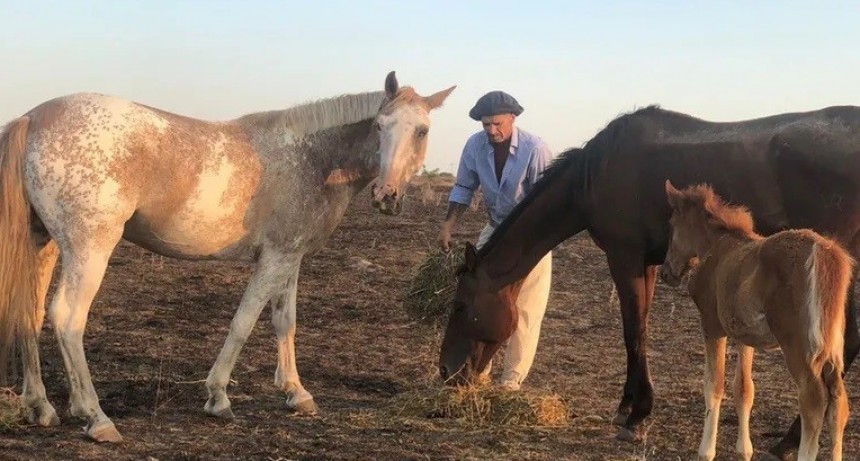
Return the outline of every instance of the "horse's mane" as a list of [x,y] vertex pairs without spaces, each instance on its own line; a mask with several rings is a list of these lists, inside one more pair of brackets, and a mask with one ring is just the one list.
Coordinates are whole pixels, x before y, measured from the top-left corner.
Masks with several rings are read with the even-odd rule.
[[730,231],[738,232],[744,235],[755,235],[753,216],[745,206],[739,205],[730,205],[724,202],[722,198],[714,192],[712,186],[705,184],[700,184],[685,188],[681,192],[684,202],[705,212],[713,224],[720,228]]
[[697,120],[696,118],[682,113],[665,110],[656,105],[650,105],[628,113],[619,115],[581,148],[572,148],[565,151],[555,158],[545,170],[528,195],[513,209],[509,215],[494,231],[490,238],[478,253],[479,259],[486,255],[493,247],[501,234],[505,232],[523,211],[540,196],[543,191],[565,171],[571,168],[581,170],[583,182],[578,192],[584,192],[588,190],[590,177],[589,166],[595,163],[600,157],[616,150],[621,142],[625,139],[621,134],[631,131],[644,118],[659,116],[671,116],[686,120]]
[[401,87],[394,99],[386,100],[385,92],[381,91],[342,95],[306,103],[284,110],[267,111],[249,114],[239,118],[245,123],[259,127],[284,129],[285,128],[294,133],[310,134],[328,128],[356,123],[375,117],[380,112],[389,113],[402,104],[426,104],[421,96],[416,93],[413,87]]
[[584,168],[584,153],[582,148],[572,148],[558,155],[542,173],[540,177],[526,197],[512,209],[507,218],[498,225],[489,239],[481,248],[478,253],[479,259],[492,249],[501,234],[506,231],[523,211],[541,195],[544,190],[565,171],[571,168]]

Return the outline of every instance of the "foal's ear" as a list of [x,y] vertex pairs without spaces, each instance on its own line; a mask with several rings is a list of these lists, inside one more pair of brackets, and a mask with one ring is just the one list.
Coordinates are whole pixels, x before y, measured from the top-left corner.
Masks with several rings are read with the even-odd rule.
[[435,109],[443,105],[443,104],[446,99],[457,86],[455,85],[447,89],[440,91],[429,96],[424,98],[425,103],[427,104],[430,110]]
[[469,271],[473,271],[477,264],[477,250],[475,246],[471,242],[467,242],[465,249],[465,263],[466,267]]
[[392,99],[395,97],[399,89],[399,85],[397,79],[395,75],[395,71],[390,71],[387,75],[384,86],[386,95],[387,98]]
[[675,188],[671,182],[671,180],[667,179],[664,184],[665,190],[669,204],[672,209],[677,209],[681,202],[681,192],[676,188]]

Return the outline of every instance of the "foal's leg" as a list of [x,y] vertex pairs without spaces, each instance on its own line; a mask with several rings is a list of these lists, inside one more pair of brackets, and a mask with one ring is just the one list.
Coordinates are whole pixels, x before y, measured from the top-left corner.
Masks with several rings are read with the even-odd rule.
[[849,415],[848,398],[845,389],[843,380],[841,376],[834,374],[833,379],[833,383],[829,385],[830,400],[828,409],[830,414],[830,431],[832,442],[832,461],[842,461],[843,437],[844,431]]
[[799,388],[799,396],[800,416],[802,423],[800,443],[797,457],[797,461],[815,461],[819,448],[819,439],[825,416],[829,396],[823,381],[820,376],[815,376],[804,357],[803,364],[798,364],[793,367],[789,363],[789,368],[801,369],[800,373],[792,373],[796,378]]
[[[846,325],[844,347],[844,371],[847,373],[850,367],[860,351],[860,331],[858,331],[857,306],[855,294],[855,277],[852,275],[852,282],[848,292],[848,300],[846,306]],[[782,460],[788,459],[787,455],[792,450],[797,448],[800,442],[801,426],[801,421],[799,415],[793,422],[790,428],[784,437],[768,451]],[[855,243],[855,247],[859,244]]]
[[301,414],[312,415],[318,412],[312,396],[301,384],[297,368],[295,349],[296,315],[296,294],[300,263],[300,259],[296,259],[294,268],[288,275],[285,290],[272,299],[272,322],[277,336],[278,352],[278,363],[275,375],[275,385],[286,393],[288,406]]
[[698,453],[698,461],[710,461],[714,459],[716,452],[716,445],[721,402],[724,394],[725,374],[726,336],[716,339],[705,338],[705,364],[704,387],[705,413],[703,433]]
[[738,436],[736,446],[736,451],[740,460],[748,461],[752,458],[753,452],[753,448],[750,436],[749,425],[751,410],[753,404],[755,388],[752,378],[752,364],[754,353],[754,348],[738,343],[737,344],[738,355],[737,362],[737,368],[734,383],[734,388],[736,408],[738,419]]
[[56,335],[68,374],[70,387],[70,412],[73,416],[86,418],[88,423],[85,430],[87,436],[99,442],[119,442],[122,438],[111,420],[107,417],[100,407],[85,357],[83,346],[83,340],[89,309],[103,279],[110,255],[121,236],[122,228],[113,230],[97,229],[93,235],[98,235],[99,242],[78,243],[82,248],[75,248],[67,242],[59,241],[64,259],[59,284],[48,313]]
[[226,387],[231,373],[242,347],[247,339],[263,308],[277,293],[283,293],[291,272],[297,269],[299,257],[291,255],[285,255],[269,249],[264,249],[258,261],[257,266],[242,297],[240,304],[233,318],[227,338],[206,380],[206,385],[209,397],[204,409],[207,414],[225,418],[233,417],[226,391]]
[[[45,387],[42,380],[38,344],[38,342],[31,347],[27,347],[25,360],[22,396],[22,402],[26,419],[29,423],[44,426],[59,425],[59,418],[54,408],[47,399]],[[51,240],[37,253],[37,272],[36,325],[37,339],[41,332],[45,315],[45,302],[52,275],[60,251],[55,241]]]

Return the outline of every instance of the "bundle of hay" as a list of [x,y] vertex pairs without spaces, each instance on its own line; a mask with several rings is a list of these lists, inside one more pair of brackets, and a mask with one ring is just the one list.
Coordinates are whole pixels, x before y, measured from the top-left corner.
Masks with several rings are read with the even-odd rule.
[[21,422],[22,414],[19,396],[10,388],[0,388],[0,430],[14,428],[18,426]]
[[474,425],[543,426],[557,427],[567,425],[569,418],[569,410],[565,401],[557,394],[532,391],[512,391],[488,385],[472,385],[410,392],[398,396],[391,407],[392,413],[396,416],[427,418],[445,418],[458,419]]
[[447,254],[438,248],[430,251],[428,256],[419,267],[416,274],[410,283],[405,294],[403,304],[407,314],[413,320],[432,326],[439,326],[447,317],[452,304],[456,287],[456,271],[463,262],[463,252],[457,248],[453,248]]

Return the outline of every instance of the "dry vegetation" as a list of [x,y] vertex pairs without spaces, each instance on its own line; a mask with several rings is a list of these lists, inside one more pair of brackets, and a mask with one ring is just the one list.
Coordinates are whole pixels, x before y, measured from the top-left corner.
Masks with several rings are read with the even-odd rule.
[[[610,420],[620,397],[625,374],[625,355],[619,309],[613,296],[604,256],[584,234],[566,241],[554,251],[553,287],[537,357],[522,394],[512,397],[490,388],[455,391],[441,389],[435,370],[441,331],[411,319],[402,304],[416,270],[429,255],[445,209],[446,186],[414,186],[402,216],[381,216],[369,206],[366,190],[358,197],[324,250],[305,259],[299,283],[297,353],[303,383],[315,396],[322,414],[309,418],[289,415],[273,384],[276,350],[269,311],[264,311],[240,357],[228,390],[237,419],[228,422],[204,416],[206,393],[203,382],[223,342],[250,270],[245,264],[212,262],[184,262],[156,256],[124,243],[117,251],[91,313],[85,341],[91,372],[103,406],[126,439],[120,446],[96,445],[82,438],[82,421],[65,415],[68,397],[62,363],[52,331],[47,326],[41,340],[44,376],[49,395],[63,421],[55,428],[16,427],[0,424],[0,460],[114,460],[118,461],[279,460],[693,460],[701,432],[703,405],[701,390],[703,357],[697,313],[683,290],[659,286],[650,317],[649,356],[657,401],[646,442],[640,446],[616,442]],[[779,353],[759,353],[755,362],[756,399],[752,417],[752,442],[759,451],[771,446],[795,416],[796,395]],[[845,438],[846,460],[860,458],[860,374],[851,369],[846,382],[853,410]],[[732,460],[737,424],[729,385],[722,411],[717,460]],[[470,213],[456,238],[474,240],[483,223],[483,211]],[[730,350],[728,379],[732,379],[734,355]],[[539,419],[538,414],[555,414],[552,423]]]

